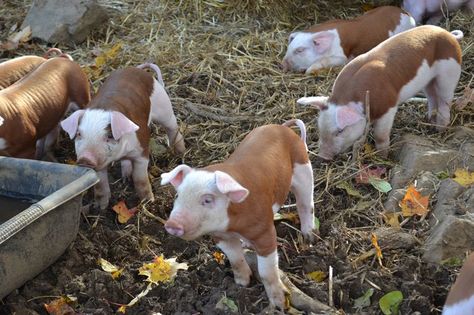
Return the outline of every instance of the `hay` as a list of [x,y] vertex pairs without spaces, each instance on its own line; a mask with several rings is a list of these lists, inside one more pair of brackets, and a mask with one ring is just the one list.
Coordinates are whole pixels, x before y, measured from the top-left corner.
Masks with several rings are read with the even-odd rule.
[[[315,123],[316,111],[296,106],[296,99],[308,95],[328,95],[339,69],[331,69],[322,77],[310,77],[299,74],[285,74],[278,68],[285,51],[289,33],[332,18],[347,18],[363,13],[362,6],[376,1],[307,1],[261,0],[229,1],[221,0],[157,1],[147,0],[137,1],[101,0],[110,12],[111,21],[99,31],[89,36],[86,42],[75,47],[58,46],[82,65],[92,65],[96,54],[122,41],[124,48],[115,59],[108,63],[102,76],[93,81],[95,90],[112,70],[145,62],[153,62],[159,65],[181,127],[188,149],[182,161],[193,166],[202,166],[225,159],[252,128],[269,123],[281,123],[292,118],[302,119],[306,124],[308,132],[308,145],[314,169],[316,213],[323,225],[334,229],[339,238],[336,242],[345,242],[349,260],[354,260],[369,249],[369,231],[381,225],[382,201],[384,197],[372,189],[360,189],[367,198],[363,204],[359,199],[349,197],[335,186],[354,177],[361,162],[391,165],[390,161],[377,159],[363,154],[355,162],[347,155],[342,155],[332,163],[321,162],[316,158],[318,134]],[[443,26],[450,30],[460,29],[466,34],[461,44],[463,49],[463,72],[455,95],[460,96],[465,87],[474,85],[474,20],[467,12],[457,12]],[[443,134],[433,133],[428,125],[423,123],[426,106],[406,104],[399,109],[392,132],[392,143],[404,133],[412,133],[443,141]],[[150,170],[154,176],[153,185],[157,201],[146,209],[164,216],[172,204],[171,189],[159,186],[159,174],[180,164],[181,158],[167,152],[159,156],[152,156]],[[2,41],[15,23],[21,24],[30,1],[6,0],[0,10],[0,28]],[[473,103],[453,115],[453,124],[474,127]],[[41,54],[47,49],[45,45],[33,43],[1,57],[12,57],[16,54]],[[73,158],[72,145],[63,139],[61,152],[67,157]],[[156,128],[154,136],[162,143],[166,143],[163,130]],[[404,263],[395,259],[387,264],[395,266]],[[133,191],[129,186],[123,194],[133,195]]]

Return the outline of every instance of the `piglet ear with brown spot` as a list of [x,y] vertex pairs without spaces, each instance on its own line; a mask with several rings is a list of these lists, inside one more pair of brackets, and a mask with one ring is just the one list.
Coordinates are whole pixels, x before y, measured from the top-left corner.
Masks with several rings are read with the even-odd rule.
[[236,203],[240,203],[245,200],[249,193],[248,189],[242,186],[232,177],[228,174],[220,171],[216,171],[215,174],[216,181],[216,185],[218,189],[221,193],[226,194],[232,202]]
[[60,122],[61,127],[67,132],[71,140],[74,138],[77,132],[79,121],[80,118],[84,115],[85,111],[86,110],[78,110],[73,113],[67,118]]
[[192,168],[187,165],[183,164],[178,166],[171,171],[170,172],[161,174],[161,185],[164,185],[170,183],[176,188],[182,183],[185,177],[188,173],[192,171]]
[[328,109],[328,97],[326,96],[315,96],[311,97],[303,97],[297,100],[298,105],[309,106],[320,110],[324,110]]
[[137,131],[140,127],[137,125],[129,119],[123,114],[119,112],[115,111],[111,111],[111,126],[112,134],[115,140],[119,140],[123,135]]

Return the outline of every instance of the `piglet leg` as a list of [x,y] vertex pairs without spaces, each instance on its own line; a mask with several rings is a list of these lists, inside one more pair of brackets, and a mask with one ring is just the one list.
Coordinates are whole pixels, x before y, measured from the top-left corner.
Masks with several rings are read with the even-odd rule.
[[277,250],[275,248],[275,251],[266,256],[257,255],[258,269],[259,274],[264,286],[271,305],[275,307],[278,307],[282,310],[284,310],[285,302],[285,292],[287,290],[281,281],[279,275]]
[[140,157],[132,160],[132,176],[135,188],[137,192],[140,199],[144,199],[154,201],[154,196],[152,192],[151,185],[149,180],[147,171],[148,167],[149,159],[144,157]]
[[108,173],[106,168],[103,169],[96,172],[100,180],[94,187],[95,203],[97,207],[98,205],[100,209],[103,210],[108,206],[111,195],[108,177]]
[[223,240],[222,238],[217,244],[217,245],[225,254],[229,260],[234,274],[234,278],[236,283],[243,286],[247,286],[250,281],[251,271],[249,266],[245,259],[242,248],[241,243],[239,239],[235,237]]
[[394,119],[397,111],[397,106],[391,108],[381,117],[374,123],[374,135],[376,147],[382,157],[387,157],[390,143],[390,134]]
[[295,196],[298,213],[301,223],[301,231],[306,241],[313,242],[314,239],[313,232],[315,227],[314,220],[314,207],[313,196],[314,188],[313,173],[310,161],[309,162],[306,164],[295,164],[293,171],[293,174],[291,182],[291,190]]
[[305,73],[310,74],[315,73],[322,69],[327,68],[339,66],[343,66],[347,61],[348,59],[344,57],[340,56],[331,56],[333,57],[329,57],[323,58],[314,63],[307,69]]
[[131,160],[126,159],[122,159],[121,162],[121,169],[122,179],[124,180],[130,178],[133,169]]

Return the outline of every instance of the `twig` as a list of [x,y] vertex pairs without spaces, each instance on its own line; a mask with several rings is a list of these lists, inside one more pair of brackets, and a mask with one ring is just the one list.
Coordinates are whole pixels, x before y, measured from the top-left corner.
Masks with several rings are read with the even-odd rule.
[[203,109],[205,107],[202,105],[192,104],[191,102],[187,101],[183,104],[188,110],[199,116],[201,116],[215,121],[229,123],[233,123],[243,121],[255,120],[250,116],[237,116],[233,117],[220,115],[213,113],[207,110]]
[[363,135],[354,143],[352,153],[352,158],[351,162],[354,163],[359,157],[359,151],[362,146],[365,142],[370,128],[370,94],[369,90],[366,91],[365,100],[365,106],[366,124]]
[[328,303],[330,307],[334,307],[333,294],[333,267],[331,266],[329,266],[329,273],[328,294]]

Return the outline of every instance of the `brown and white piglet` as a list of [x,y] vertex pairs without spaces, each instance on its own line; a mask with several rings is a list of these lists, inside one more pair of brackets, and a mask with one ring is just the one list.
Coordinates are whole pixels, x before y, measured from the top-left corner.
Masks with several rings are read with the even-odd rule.
[[4,118],[4,122],[0,129],[0,150],[7,155],[22,158],[34,158],[37,153],[37,141],[44,139],[44,146],[49,149],[56,140],[58,132],[58,124],[70,107],[83,107],[90,101],[89,90],[89,84],[86,76],[82,71],[79,65],[65,58],[52,58],[39,65],[35,70],[25,77],[7,88],[0,91],[0,116]]
[[415,27],[415,22],[411,16],[398,7],[390,6],[384,6],[368,11],[364,15],[348,20],[332,20],[318,24],[306,30],[292,33],[289,37],[288,49],[282,63],[283,70],[311,73],[323,68],[343,65],[353,58],[368,51],[391,36]]
[[[187,240],[192,240],[205,234],[213,235],[218,247],[227,255],[232,267],[236,283],[245,286],[249,284],[251,271],[244,257],[241,240],[250,245],[256,250],[258,259],[258,270],[271,304],[283,308],[285,289],[279,277],[276,233],[273,217],[285,201],[290,190],[294,193],[303,236],[312,241],[314,225],[313,184],[313,174],[311,164],[308,157],[305,139],[306,135],[304,123],[299,120],[291,120],[283,125],[267,125],[255,129],[248,134],[226,161],[199,169],[192,168],[184,164],[178,166],[170,172],[162,174],[162,185],[170,183],[177,189],[177,196],[169,218],[164,227],[171,234]],[[301,129],[301,138],[288,127],[296,124]]]
[[[121,161],[122,176],[128,178],[131,174],[137,193],[141,199],[154,199],[147,171],[149,159],[150,122],[154,121],[163,126],[166,130],[169,142],[179,153],[183,153],[185,149],[184,140],[180,133],[170,100],[162,84],[155,80],[151,74],[144,70],[136,67],[129,67],[124,69],[114,71],[106,80],[86,110],[78,110],[61,122],[61,126],[69,135],[71,139],[75,139],[75,148],[78,164],[90,167],[97,171],[100,181],[95,187],[95,196],[96,202],[101,209],[105,209],[109,203],[110,195],[107,168],[114,161]],[[156,71],[161,82],[161,75],[156,65],[145,64],[138,67],[150,67]]]
[[8,60],[0,63],[0,90],[4,89],[8,87],[22,78],[55,54],[59,56],[69,58],[72,60],[69,55],[62,53],[62,51],[56,48],[50,48],[44,55],[43,57],[32,55],[23,56]]
[[459,9],[465,6],[470,10],[474,10],[474,0],[403,0],[403,8],[409,12],[413,17],[417,23],[438,24],[443,17],[443,13],[451,12]]
[[336,155],[350,148],[363,134],[367,121],[365,113],[365,103],[366,91],[370,92],[370,122],[374,124],[374,136],[376,146],[383,156],[387,154],[390,141],[390,133],[398,105],[423,90],[428,100],[428,118],[441,131],[449,124],[451,103],[461,72],[461,48],[456,39],[462,38],[462,32],[458,31],[449,32],[437,26],[421,26],[391,37],[367,53],[357,57],[345,66],[336,79],[330,97],[304,97],[297,100],[299,104],[313,106],[321,111],[318,119],[319,133],[319,155],[324,158],[330,160]]
[[469,257],[466,260],[454,284],[451,288],[443,309],[442,315],[463,315],[474,314],[474,253],[471,253]]

